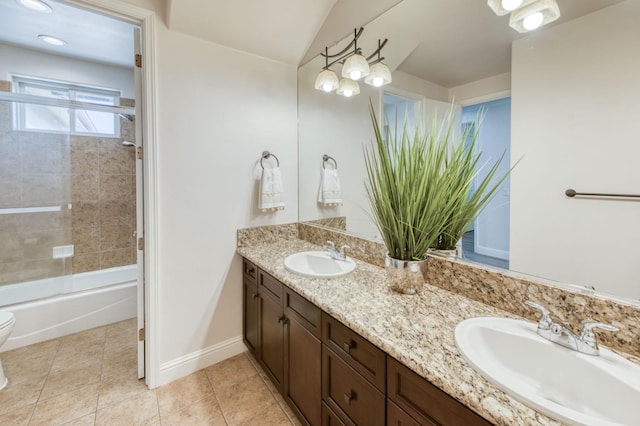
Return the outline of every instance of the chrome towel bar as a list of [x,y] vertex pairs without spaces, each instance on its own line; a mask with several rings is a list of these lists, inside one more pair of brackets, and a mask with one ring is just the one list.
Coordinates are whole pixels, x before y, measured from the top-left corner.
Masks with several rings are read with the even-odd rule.
[[627,194],[605,193],[587,193],[577,192],[573,189],[568,189],[564,192],[566,196],[572,198],[578,196],[592,197],[615,198],[621,198],[640,199],[640,195],[632,194]]

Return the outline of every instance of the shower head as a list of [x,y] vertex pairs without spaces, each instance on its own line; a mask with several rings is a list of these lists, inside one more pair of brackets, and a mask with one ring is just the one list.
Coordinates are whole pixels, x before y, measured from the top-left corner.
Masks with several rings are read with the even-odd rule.
[[122,146],[131,147],[135,147],[136,145],[135,143],[130,141],[124,140],[122,142]]
[[135,115],[120,113],[118,113],[119,116],[130,122],[133,122],[135,119]]

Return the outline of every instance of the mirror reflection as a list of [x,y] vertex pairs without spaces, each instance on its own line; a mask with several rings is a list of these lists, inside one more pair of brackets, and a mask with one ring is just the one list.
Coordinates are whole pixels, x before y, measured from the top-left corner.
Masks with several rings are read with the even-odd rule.
[[[640,74],[640,1],[558,0],[561,16],[559,20],[523,35],[509,27],[509,15],[497,16],[485,3],[459,0],[404,0],[367,25],[358,42],[365,53],[375,50],[379,39],[389,39],[382,53],[392,73],[393,82],[380,88],[360,83],[360,94],[349,98],[313,89],[315,80],[325,63],[320,56],[299,68],[299,221],[338,217],[346,218],[346,231],[370,238],[380,237],[371,219],[364,187],[365,173],[363,146],[371,143],[374,137],[368,111],[370,101],[380,116],[386,111],[401,111],[426,123],[447,111],[452,101],[457,105],[460,135],[481,106],[488,111],[479,132],[483,158],[494,158],[506,151],[512,162],[522,160],[462,240],[465,259],[631,299],[640,299],[640,203],[634,198],[596,197],[567,197],[564,192],[570,188],[579,192],[613,194],[640,194],[640,176],[638,172],[640,116]],[[325,205],[317,201],[324,154],[337,159],[342,205]],[[337,51],[350,42],[347,38],[336,42]]]

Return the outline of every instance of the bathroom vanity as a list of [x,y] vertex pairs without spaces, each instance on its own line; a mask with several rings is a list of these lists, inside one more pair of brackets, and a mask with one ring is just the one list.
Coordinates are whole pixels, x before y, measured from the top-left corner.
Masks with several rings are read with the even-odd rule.
[[244,258],[243,265],[244,306],[243,327],[245,344],[298,417],[304,424],[345,425],[436,425],[485,425],[492,424],[411,370],[341,322],[250,261]]
[[237,251],[243,258],[244,304],[244,339],[247,347],[303,424],[411,424],[495,424],[499,425],[528,424],[560,425],[560,423],[524,405],[483,378],[460,356],[454,340],[454,328],[465,319],[479,317],[521,318],[519,316],[426,283],[420,295],[399,295],[387,288],[384,268],[355,259],[357,267],[350,275],[328,280],[303,277],[285,269],[284,260],[289,254],[320,249],[317,245],[298,238],[295,228],[284,226],[277,229],[278,237],[268,237],[271,228],[242,233]]

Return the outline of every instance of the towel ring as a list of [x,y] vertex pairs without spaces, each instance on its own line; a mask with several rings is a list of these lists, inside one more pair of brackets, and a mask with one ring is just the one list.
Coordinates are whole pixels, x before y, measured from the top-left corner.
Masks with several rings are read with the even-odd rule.
[[279,167],[279,160],[276,155],[273,154],[268,151],[263,151],[260,161],[260,164],[263,170],[264,170],[263,160],[272,157],[274,157],[277,163],[277,167]]
[[337,164],[336,160],[332,157],[326,154],[324,154],[322,158],[323,158],[323,169],[325,169],[326,163],[329,161],[333,161],[334,165],[334,168],[337,169]]

